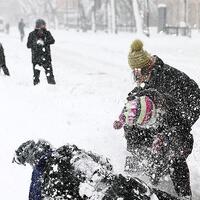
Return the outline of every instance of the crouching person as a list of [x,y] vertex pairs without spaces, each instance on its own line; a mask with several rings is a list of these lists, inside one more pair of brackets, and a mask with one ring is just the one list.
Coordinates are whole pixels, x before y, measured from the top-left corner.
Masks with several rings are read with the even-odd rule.
[[39,76],[40,78],[40,71],[42,68],[46,71],[45,72],[47,78],[47,82],[50,84],[56,84],[53,73],[53,70],[51,60],[52,62],[51,56],[50,45],[54,44],[55,42],[54,38],[53,37],[50,32],[46,29],[46,22],[42,19],[38,19],[36,22],[35,30],[30,33],[28,37],[27,47],[31,49],[32,53],[33,73],[33,84],[35,85],[39,83],[40,81]]
[[30,164],[33,168],[32,178],[29,195],[29,200],[56,200],[54,199],[65,200],[69,199],[78,200],[125,200],[151,200],[154,196],[154,199],[171,200],[176,200],[178,199],[162,191],[150,188],[143,182],[140,180],[135,178],[125,177],[122,175],[117,175],[113,173],[113,168],[108,159],[99,155],[79,149],[76,145],[65,145],[55,150],[47,141],[40,140],[36,143],[32,139],[20,145],[16,152],[12,162],[22,165]]
[[9,70],[8,69],[6,65],[6,63],[4,51],[2,44],[0,42],[0,69],[2,69],[5,75],[10,76]]
[[[193,137],[191,133],[192,127],[198,119],[200,115],[200,91],[199,87],[195,81],[179,70],[165,63],[157,56],[153,56],[143,49],[143,43],[139,40],[134,40],[131,46],[128,58],[129,65],[132,71],[137,86],[128,94],[127,102],[131,102],[134,98],[139,99],[139,104],[131,109],[127,107],[128,113],[125,108],[125,118],[131,113],[130,120],[127,118],[124,122],[124,114],[120,119],[114,123],[114,128],[118,129],[124,127],[125,136],[127,140],[127,150],[134,153],[138,149],[147,149],[149,148],[158,153],[163,149],[169,148],[172,157],[169,164],[171,169],[169,173],[174,185],[174,188],[180,198],[190,200],[192,199],[192,195],[190,183],[190,174],[186,159],[191,154],[193,147]],[[158,106],[156,102],[159,93],[166,104],[163,107],[162,103],[160,107],[165,114],[157,118],[162,120],[155,125],[146,123],[153,114],[154,116],[154,110],[150,101],[139,97],[146,95],[155,103],[155,107]],[[155,95],[152,96],[147,90],[151,90]],[[137,104],[137,99],[135,104]]]

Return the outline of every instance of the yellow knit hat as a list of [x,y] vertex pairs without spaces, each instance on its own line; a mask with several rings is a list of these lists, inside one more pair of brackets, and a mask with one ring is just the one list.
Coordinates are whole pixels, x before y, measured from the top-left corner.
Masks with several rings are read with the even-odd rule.
[[151,60],[151,56],[148,52],[143,50],[143,44],[141,40],[137,39],[133,41],[131,45],[131,49],[128,56],[128,60],[129,66],[132,68],[130,69],[139,68],[147,67]]

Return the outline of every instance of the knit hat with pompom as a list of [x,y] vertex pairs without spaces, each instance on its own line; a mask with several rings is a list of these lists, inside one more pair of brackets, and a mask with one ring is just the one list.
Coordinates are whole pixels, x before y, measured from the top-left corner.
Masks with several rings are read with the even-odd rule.
[[129,65],[131,68],[132,69],[136,68],[140,68],[140,69],[144,67],[147,67],[151,61],[151,56],[148,52],[143,50],[143,44],[141,40],[137,39],[132,42],[130,51],[128,57],[128,61]]

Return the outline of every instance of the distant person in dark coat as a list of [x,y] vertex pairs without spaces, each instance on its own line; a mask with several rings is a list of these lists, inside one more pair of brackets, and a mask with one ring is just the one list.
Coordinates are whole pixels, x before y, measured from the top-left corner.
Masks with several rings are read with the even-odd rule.
[[2,44],[0,42],[0,71],[2,69],[5,75],[9,76],[10,74],[8,69],[6,65],[6,63],[4,51]]
[[25,34],[25,29],[24,31],[25,25],[24,21],[22,18],[18,24],[18,29],[20,33],[20,40],[23,41]]
[[6,23],[5,27],[7,35],[8,34],[10,33],[10,24],[8,23]]
[[44,68],[48,83],[51,84],[56,84],[53,73],[53,70],[51,62],[52,61],[51,57],[51,53],[50,46],[51,45],[55,43],[55,41],[53,37],[50,32],[46,28],[46,22],[42,19],[38,19],[36,22],[35,30],[30,33],[28,37],[27,47],[31,49],[32,53],[33,73],[33,84],[35,85],[39,83],[40,81],[39,76],[40,78],[40,72],[41,68]]
[[138,149],[145,148],[151,148],[158,151],[164,147],[170,147],[172,159],[170,161],[170,175],[177,193],[181,197],[185,197],[185,199],[191,199],[192,194],[191,193],[189,169],[186,160],[191,153],[193,148],[193,137],[190,132],[193,125],[198,119],[200,115],[200,90],[196,82],[190,78],[184,73],[166,64],[157,56],[151,56],[147,51],[143,50],[143,43],[139,40],[135,40],[132,44],[128,59],[129,64],[132,70],[137,85],[128,95],[128,101],[137,97],[145,95],[151,97],[153,101],[156,101],[158,92],[167,106],[166,113],[163,117],[163,122],[156,128],[142,127],[136,124],[130,126],[128,125],[123,126],[120,120],[114,123],[114,128],[118,129],[124,126],[125,135],[127,142],[127,150],[133,152]]

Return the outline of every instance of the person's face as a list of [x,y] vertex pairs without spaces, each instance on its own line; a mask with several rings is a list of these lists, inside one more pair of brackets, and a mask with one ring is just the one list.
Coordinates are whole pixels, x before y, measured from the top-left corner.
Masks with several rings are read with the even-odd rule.
[[40,27],[40,29],[46,29],[46,24],[42,24]]
[[145,67],[141,68],[134,68],[133,71],[134,81],[135,79],[136,83],[141,84],[139,83],[144,83],[144,82],[149,80],[151,72],[151,69],[148,67]]

